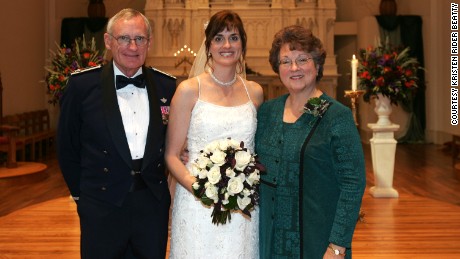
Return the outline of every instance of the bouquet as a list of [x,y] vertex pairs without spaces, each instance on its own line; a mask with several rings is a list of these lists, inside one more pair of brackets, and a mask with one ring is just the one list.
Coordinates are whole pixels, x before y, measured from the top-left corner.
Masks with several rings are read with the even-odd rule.
[[413,93],[418,86],[419,80],[417,73],[418,69],[422,69],[419,64],[416,58],[409,56],[409,48],[402,49],[395,47],[391,47],[389,42],[374,48],[370,47],[359,50],[360,60],[358,69],[358,73],[360,88],[366,91],[363,97],[366,102],[370,102],[370,97],[380,93],[390,99],[392,104],[396,104],[400,101],[406,101]]
[[103,57],[96,48],[96,44],[94,38],[89,42],[87,43],[83,34],[83,39],[77,38],[74,45],[70,48],[65,45],[65,44],[61,47],[57,44],[57,52],[50,50],[51,55],[50,66],[45,68],[48,73],[45,80],[47,84],[48,91],[52,96],[48,102],[54,105],[59,102],[59,100],[65,90],[69,77],[75,70],[89,67],[93,67],[104,63]]
[[212,216],[212,223],[217,225],[224,224],[231,219],[231,211],[240,211],[251,218],[250,211],[259,203],[259,195],[260,173],[265,171],[264,166],[258,162],[257,156],[249,152],[242,141],[240,142],[228,138],[210,142],[201,152],[199,156],[192,164],[192,175],[196,177],[196,181],[192,186],[194,194],[205,206],[213,206]]

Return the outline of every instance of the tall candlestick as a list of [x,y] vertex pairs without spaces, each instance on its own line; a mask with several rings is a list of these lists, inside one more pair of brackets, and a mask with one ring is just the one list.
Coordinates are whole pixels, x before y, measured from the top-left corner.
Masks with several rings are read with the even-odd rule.
[[355,56],[354,54],[351,62],[352,74],[352,90],[355,91],[357,90],[357,73],[358,61]]

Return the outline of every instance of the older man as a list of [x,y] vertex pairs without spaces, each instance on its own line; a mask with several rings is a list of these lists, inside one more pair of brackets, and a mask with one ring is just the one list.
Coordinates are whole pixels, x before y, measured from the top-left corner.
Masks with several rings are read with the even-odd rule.
[[169,103],[175,90],[176,82],[175,78],[155,69],[143,66],[151,43],[151,27],[146,17],[136,10],[124,9],[109,20],[104,38],[106,48],[112,52],[113,61],[104,66],[77,72],[70,77],[67,89],[62,99],[58,131],[58,146],[60,167],[71,194],[77,202],[77,208],[80,219],[81,235],[81,258],[124,258],[127,254],[140,258],[165,258],[168,229],[169,208],[171,200],[165,175],[164,156],[165,133],[168,120]]

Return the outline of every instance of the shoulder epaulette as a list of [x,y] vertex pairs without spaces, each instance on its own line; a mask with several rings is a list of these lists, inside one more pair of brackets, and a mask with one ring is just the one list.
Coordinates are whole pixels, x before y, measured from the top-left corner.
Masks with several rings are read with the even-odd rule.
[[176,79],[176,77],[170,74],[163,71],[162,71],[150,66],[150,70],[151,69],[156,72],[158,72],[162,74],[172,78],[175,79]]
[[76,70],[71,73],[71,75],[74,75],[89,71],[90,71],[101,68],[103,66],[101,65],[96,65],[98,66],[91,67],[81,68]]

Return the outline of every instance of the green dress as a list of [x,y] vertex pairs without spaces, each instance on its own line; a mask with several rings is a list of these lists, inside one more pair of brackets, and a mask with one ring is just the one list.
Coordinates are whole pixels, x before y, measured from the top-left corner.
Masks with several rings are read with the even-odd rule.
[[[321,258],[330,243],[346,247],[346,258],[351,258],[351,241],[358,217],[365,186],[365,173],[364,158],[360,139],[350,109],[324,94],[320,97],[332,103],[327,110],[307,144],[303,158],[303,173],[302,190],[300,190],[299,178],[300,150],[318,117],[305,113],[294,123],[283,123],[284,107],[288,94],[264,103],[258,111],[258,126],[256,136],[256,151],[268,171],[262,175],[262,182],[260,192],[260,258],[264,259],[269,258],[286,259],[300,258],[302,248],[303,258]],[[299,199],[302,195],[302,219],[299,218]],[[301,241],[300,225],[302,225],[303,242]]]

